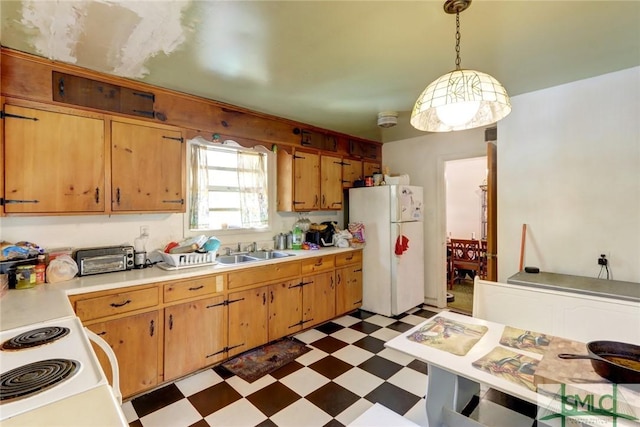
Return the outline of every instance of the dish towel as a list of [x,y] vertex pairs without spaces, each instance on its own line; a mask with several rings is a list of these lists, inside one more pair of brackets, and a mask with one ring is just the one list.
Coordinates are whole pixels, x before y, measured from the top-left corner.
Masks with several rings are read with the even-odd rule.
[[408,245],[409,241],[409,239],[405,236],[401,234],[397,238],[395,246],[395,254],[399,256],[403,254],[409,247]]

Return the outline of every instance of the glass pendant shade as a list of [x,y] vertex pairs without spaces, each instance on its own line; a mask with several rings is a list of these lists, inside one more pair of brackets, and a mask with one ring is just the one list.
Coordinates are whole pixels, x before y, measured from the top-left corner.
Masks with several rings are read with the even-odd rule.
[[485,73],[473,70],[457,69],[442,76],[430,84],[422,93],[416,102],[413,109],[410,122],[414,127],[420,130],[434,132],[445,132],[469,129],[492,124],[507,116],[511,110],[510,100],[504,87],[493,77]]

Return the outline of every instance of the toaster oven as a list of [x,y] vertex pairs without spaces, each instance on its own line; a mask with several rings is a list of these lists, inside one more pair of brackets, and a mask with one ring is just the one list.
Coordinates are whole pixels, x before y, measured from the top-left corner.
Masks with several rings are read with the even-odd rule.
[[112,246],[108,247],[103,247],[80,249],[76,251],[74,257],[78,267],[78,272],[79,276],[130,270],[134,268],[134,250],[133,246]]

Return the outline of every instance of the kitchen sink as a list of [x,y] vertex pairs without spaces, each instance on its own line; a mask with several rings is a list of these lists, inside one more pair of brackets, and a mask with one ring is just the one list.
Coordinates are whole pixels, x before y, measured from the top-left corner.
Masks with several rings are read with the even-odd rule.
[[284,253],[286,252],[272,251],[257,251],[253,252],[250,252],[246,255],[257,258],[262,260],[267,259],[271,259],[282,258],[291,256],[295,256],[294,254]]
[[296,256],[293,254],[289,254],[285,252],[260,250],[262,251],[249,252],[240,254],[226,255],[218,256],[216,260],[222,264],[237,264],[249,262],[273,259],[283,258],[291,256]]
[[261,260],[259,258],[242,254],[237,255],[226,255],[217,257],[216,261],[222,264],[236,264],[249,262]]

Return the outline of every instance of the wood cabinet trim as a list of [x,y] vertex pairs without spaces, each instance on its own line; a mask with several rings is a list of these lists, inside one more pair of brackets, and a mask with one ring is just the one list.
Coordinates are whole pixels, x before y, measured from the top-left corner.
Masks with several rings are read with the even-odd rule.
[[75,310],[78,317],[83,320],[94,320],[115,317],[125,317],[129,315],[128,313],[144,309],[158,308],[160,302],[158,286],[149,288],[117,292],[101,296],[96,296],[76,301],[75,306]]
[[[67,104],[53,102],[52,83],[52,72],[56,71],[120,86],[126,88],[155,93],[154,111],[167,115],[166,109],[183,100],[216,110],[221,117],[228,115],[245,115],[253,120],[276,124],[280,131],[272,135],[263,130],[255,135],[260,137],[254,138],[234,132],[225,132],[224,127],[210,120],[201,124],[191,123],[188,113],[177,122],[171,122],[170,113],[166,123],[156,117],[152,119],[139,118],[150,123],[163,123],[185,128],[196,129],[210,133],[228,133],[234,138],[242,137],[291,146],[299,146],[300,136],[294,133],[295,128],[326,134],[337,139],[338,154],[348,154],[350,140],[378,146],[377,150],[381,152],[382,142],[369,140],[325,129],[210,99],[200,97],[156,86],[86,69],[75,65],[49,60],[1,46],[2,85],[1,93],[6,96],[21,98],[63,106]],[[29,76],[30,85],[21,84],[25,75]],[[112,112],[113,116],[124,117],[128,116]]]
[[217,275],[199,276],[193,278],[166,283],[163,286],[163,299],[164,303],[181,302],[192,299],[199,299],[208,296],[214,296],[218,294],[222,294],[226,288],[226,274],[215,274]]

